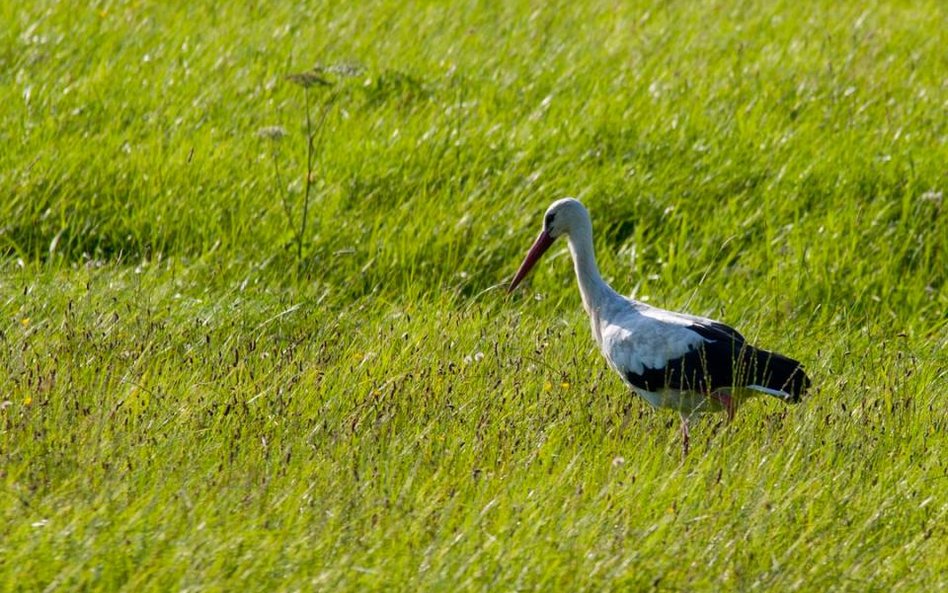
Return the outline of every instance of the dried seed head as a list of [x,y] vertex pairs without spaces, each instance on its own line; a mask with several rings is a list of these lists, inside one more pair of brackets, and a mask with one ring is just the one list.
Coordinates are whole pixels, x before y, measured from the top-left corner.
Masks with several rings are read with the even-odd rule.
[[342,62],[321,68],[324,71],[342,77],[355,77],[365,73],[365,67],[357,62]]
[[309,88],[315,86],[332,86],[332,82],[328,81],[322,74],[322,69],[318,67],[310,71],[288,75],[286,79],[305,88]]

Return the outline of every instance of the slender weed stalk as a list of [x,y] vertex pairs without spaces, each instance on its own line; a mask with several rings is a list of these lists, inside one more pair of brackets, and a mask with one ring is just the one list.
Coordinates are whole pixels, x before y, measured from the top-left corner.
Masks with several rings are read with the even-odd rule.
[[[356,76],[364,70],[359,66],[344,64],[325,67],[317,66],[308,71],[288,75],[286,79],[303,89],[306,136],[306,167],[302,203],[294,207],[290,186],[285,183],[276,144],[271,152],[276,183],[278,184],[284,214],[293,237],[297,263],[297,273],[302,269],[312,202],[317,181],[316,171],[318,158],[324,146],[329,117],[345,91],[344,79]],[[287,134],[283,128],[274,126],[261,129],[258,134],[275,141],[282,139]],[[318,90],[328,91],[319,95]]]

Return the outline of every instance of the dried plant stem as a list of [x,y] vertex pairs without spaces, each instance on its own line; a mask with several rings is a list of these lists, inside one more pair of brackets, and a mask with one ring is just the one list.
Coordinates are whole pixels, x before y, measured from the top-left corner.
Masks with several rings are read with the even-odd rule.
[[307,164],[302,211],[299,225],[299,231],[296,235],[297,247],[297,263],[298,267],[302,266],[303,256],[303,248],[309,216],[309,208],[313,187],[316,182],[315,176],[316,156],[320,151],[325,138],[326,121],[339,95],[339,91],[334,91],[329,97],[324,104],[318,120],[314,125],[312,114],[312,108],[308,88],[304,86],[304,98],[306,113],[307,152]]
[[314,152],[314,135],[312,127],[311,108],[309,97],[308,88],[304,86],[304,99],[306,114],[307,140],[307,167],[302,214],[300,224],[300,230],[297,236],[297,267],[299,268],[302,264],[302,252],[307,223],[309,210],[309,203],[313,182]]
[[294,236],[294,241],[299,243],[299,237],[296,228],[292,225],[293,218],[292,207],[290,203],[288,185],[284,182],[279,163],[277,149],[275,146],[271,152],[274,169],[274,173],[277,181],[277,186],[281,189],[280,194],[283,210]]

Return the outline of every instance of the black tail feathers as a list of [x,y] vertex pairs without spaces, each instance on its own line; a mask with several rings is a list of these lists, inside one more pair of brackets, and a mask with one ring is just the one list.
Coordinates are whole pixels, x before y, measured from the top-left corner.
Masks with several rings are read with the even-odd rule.
[[755,349],[749,360],[749,384],[785,393],[784,400],[791,403],[799,402],[811,386],[811,382],[805,372],[801,363],[778,353]]

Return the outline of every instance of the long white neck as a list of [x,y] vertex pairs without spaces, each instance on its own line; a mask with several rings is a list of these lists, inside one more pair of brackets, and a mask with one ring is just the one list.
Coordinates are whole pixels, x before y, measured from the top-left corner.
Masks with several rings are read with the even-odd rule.
[[584,307],[587,313],[591,314],[601,306],[601,301],[617,294],[601,277],[596,262],[593,244],[591,223],[586,219],[585,223],[572,230],[568,236],[568,243],[571,254]]

